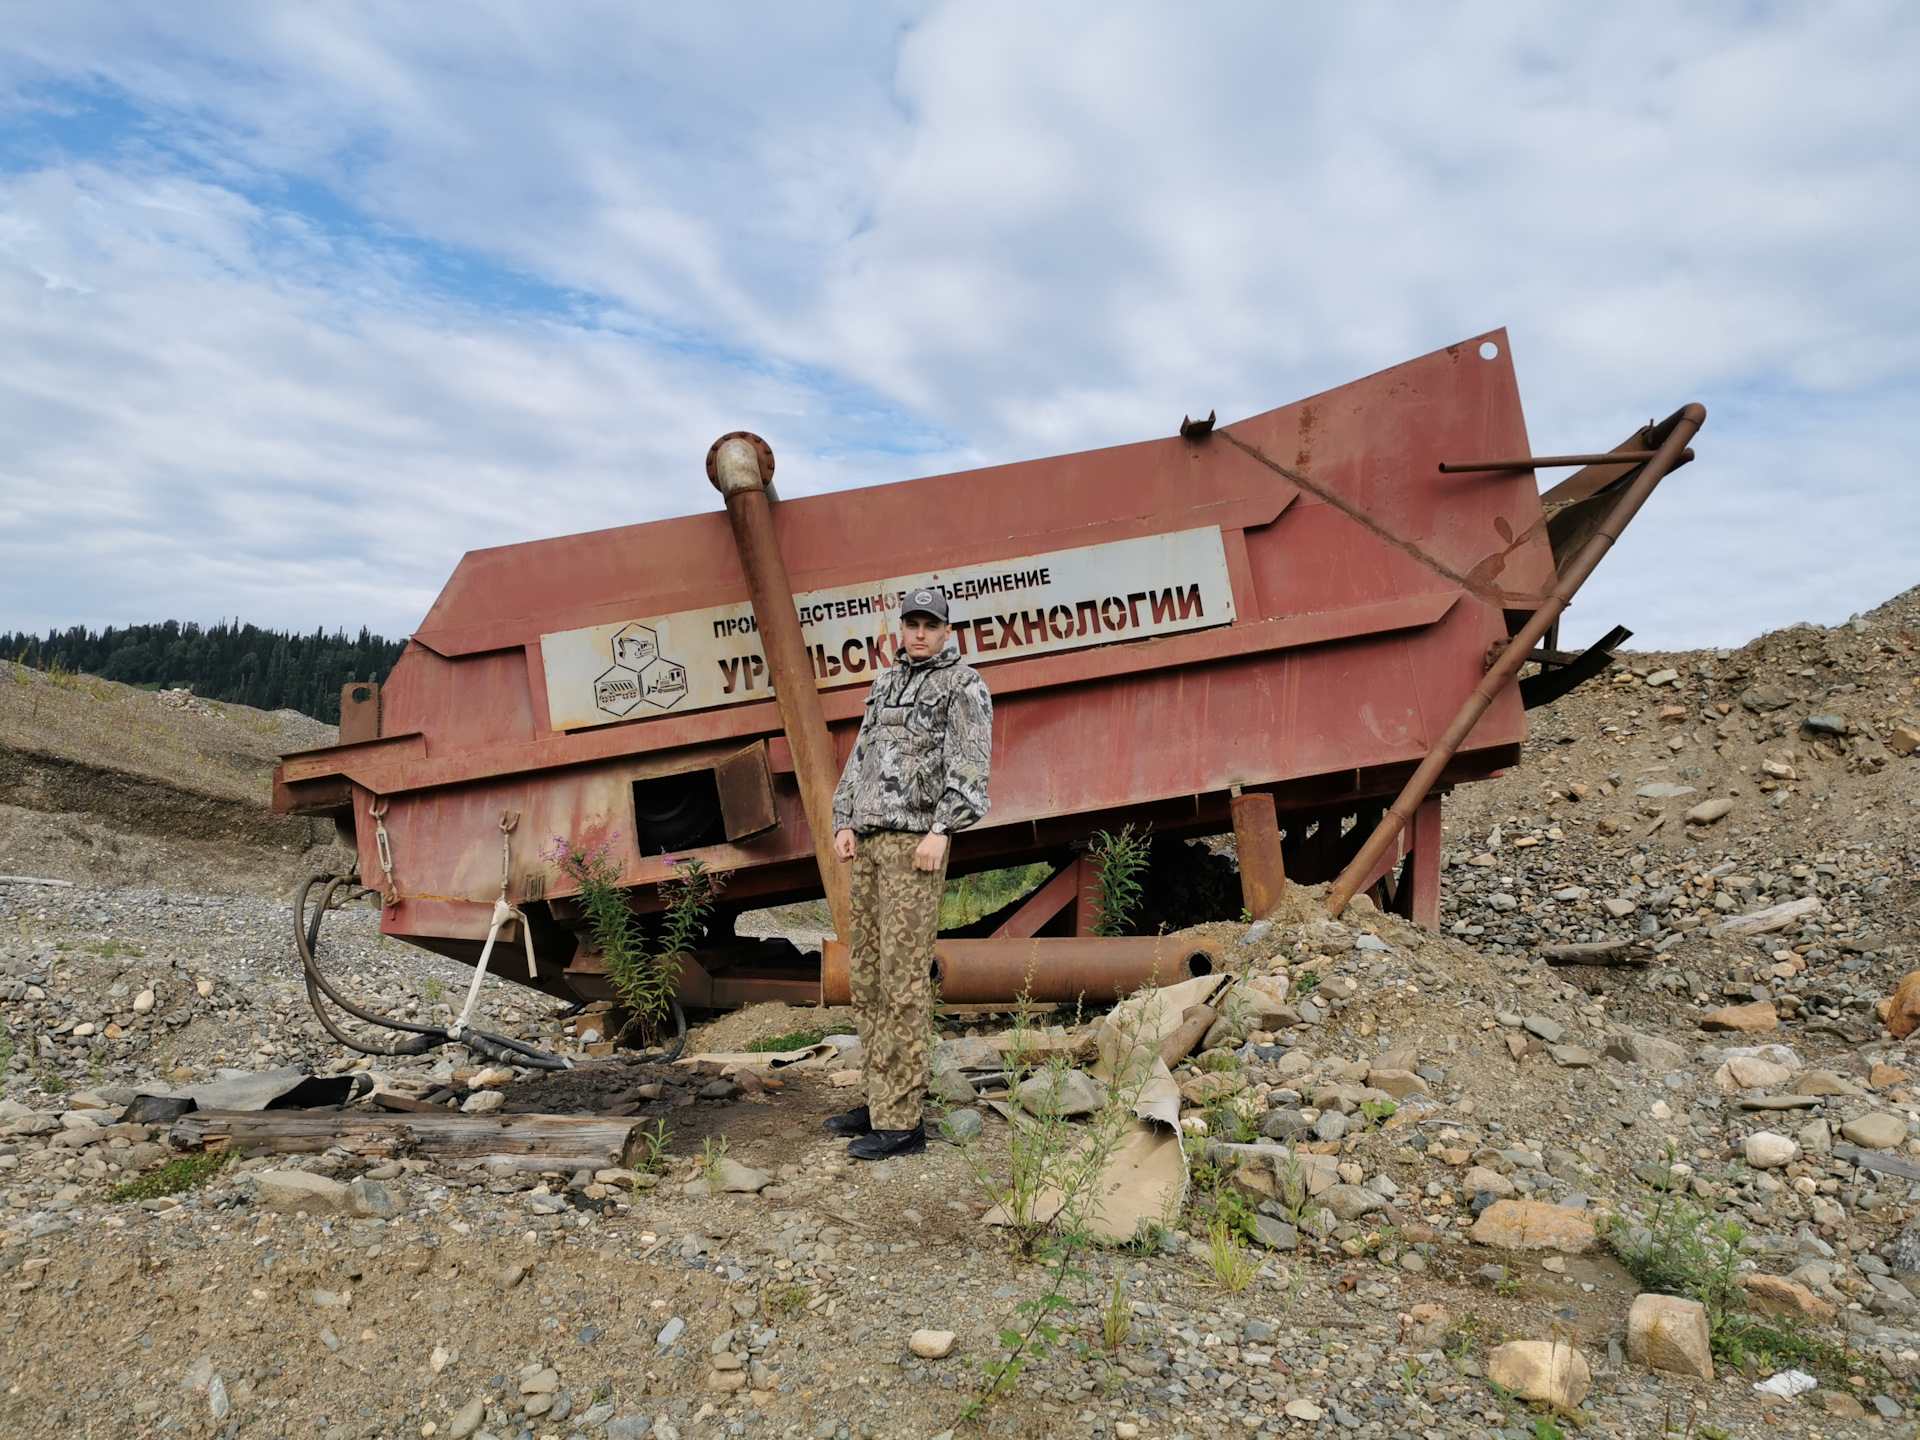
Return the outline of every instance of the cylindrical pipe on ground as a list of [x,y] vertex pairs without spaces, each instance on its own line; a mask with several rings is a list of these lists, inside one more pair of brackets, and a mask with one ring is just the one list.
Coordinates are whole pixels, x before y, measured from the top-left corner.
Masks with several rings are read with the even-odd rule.
[[1328,914],[1339,916],[1406,826],[1437,779],[1499,693],[1515,678],[1535,645],[1546,634],[1663,477],[1678,464],[1707,415],[1703,405],[1686,405],[1647,435],[1634,437],[1639,446],[1656,444],[1655,454],[1622,493],[1583,547],[1559,573],[1541,605],[1508,644],[1474,690],[1441,738],[1436,742],[1361,849],[1336,880],[1326,899]]
[[[1108,1005],[1146,986],[1162,987],[1223,969],[1223,953],[1216,941],[1155,936],[1102,938],[1044,937],[1016,940],[974,939],[938,940],[935,971],[942,1004],[1012,1003],[1024,998],[1037,1003],[1086,1001],[1090,1005]],[[849,950],[843,943],[827,942],[822,951],[822,1001],[828,1005],[850,1004]]]
[[849,936],[850,878],[848,867],[833,855],[832,796],[838,780],[838,766],[796,612],[792,588],[773,522],[767,491],[772,469],[772,452],[759,437],[739,432],[720,438],[708,453],[708,475],[725,500],[739,556],[748,582],[757,629],[792,756],[827,902],[838,936]]

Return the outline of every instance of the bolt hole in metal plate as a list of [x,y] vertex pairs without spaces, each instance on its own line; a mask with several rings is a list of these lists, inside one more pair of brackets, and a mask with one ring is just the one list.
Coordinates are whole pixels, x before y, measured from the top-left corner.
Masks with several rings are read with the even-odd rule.
[[1497,343],[1489,340],[1483,342],[1479,347],[1479,354],[1483,360],[1492,360],[1498,357],[1500,352]]

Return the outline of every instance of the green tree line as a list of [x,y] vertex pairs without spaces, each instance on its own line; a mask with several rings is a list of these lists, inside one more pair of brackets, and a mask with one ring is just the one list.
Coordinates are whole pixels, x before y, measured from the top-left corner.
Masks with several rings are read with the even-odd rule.
[[384,680],[404,647],[404,640],[388,640],[363,628],[352,638],[343,630],[305,634],[268,630],[235,621],[204,627],[192,622],[110,627],[97,632],[81,627],[38,634],[0,634],[0,656],[40,669],[82,673],[147,689],[190,688],[197,696],[270,710],[291,709],[337,725],[341,687],[350,681]]

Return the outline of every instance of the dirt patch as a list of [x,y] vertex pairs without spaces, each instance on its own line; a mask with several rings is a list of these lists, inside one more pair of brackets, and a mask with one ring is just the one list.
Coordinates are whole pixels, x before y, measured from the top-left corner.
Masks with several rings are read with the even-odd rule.
[[857,1033],[856,1013],[849,1007],[796,1007],[774,1002],[749,1006],[690,1028],[685,1053],[690,1055],[705,1051],[726,1053],[744,1050],[755,1043],[803,1031],[819,1031],[824,1034]]

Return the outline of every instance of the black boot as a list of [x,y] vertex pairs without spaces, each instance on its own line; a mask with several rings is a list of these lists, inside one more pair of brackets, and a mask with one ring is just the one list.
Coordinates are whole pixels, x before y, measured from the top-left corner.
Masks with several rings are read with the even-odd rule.
[[910,1130],[874,1130],[850,1143],[846,1152],[850,1157],[861,1160],[878,1161],[900,1156],[925,1153],[926,1145],[926,1132],[923,1120]]
[[851,1111],[829,1117],[824,1123],[824,1128],[833,1134],[841,1136],[864,1136],[872,1132],[870,1110],[868,1106],[863,1105]]

